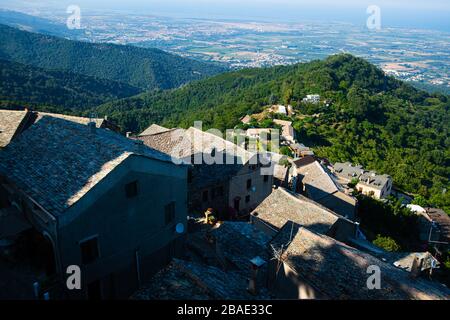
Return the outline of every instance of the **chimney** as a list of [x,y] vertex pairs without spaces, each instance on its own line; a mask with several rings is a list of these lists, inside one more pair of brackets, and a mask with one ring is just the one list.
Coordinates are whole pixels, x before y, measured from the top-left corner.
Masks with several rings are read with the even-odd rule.
[[423,259],[419,259],[419,257],[415,256],[411,268],[410,277],[413,279],[415,279],[420,275],[423,263]]
[[135,151],[134,152],[138,154],[143,154],[144,150],[144,146],[143,141],[139,140],[135,139],[137,140],[134,140]]
[[106,114],[104,117],[105,122],[106,121],[108,121],[108,116]]
[[249,284],[247,290],[250,294],[255,295],[257,295],[259,291],[258,284],[258,272],[262,266],[267,262],[260,257],[258,256],[250,260],[252,266],[251,269],[251,277],[249,280]]
[[129,138],[131,137],[132,133],[133,132],[126,132],[126,137]]
[[96,130],[96,123],[92,121],[88,123],[89,132],[92,134],[95,134]]

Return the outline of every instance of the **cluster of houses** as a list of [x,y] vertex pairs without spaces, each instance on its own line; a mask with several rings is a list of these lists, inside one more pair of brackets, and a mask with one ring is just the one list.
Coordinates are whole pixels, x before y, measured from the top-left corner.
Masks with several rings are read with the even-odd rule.
[[388,175],[379,175],[375,172],[365,170],[362,166],[358,165],[354,166],[348,162],[344,163],[334,163],[333,171],[340,181],[344,184],[355,181],[355,188],[361,193],[379,199],[386,198],[391,195],[393,185],[392,178]]
[[[0,110],[0,270],[0,298],[46,299],[115,299],[119,298],[150,299],[449,299],[450,290],[425,276],[437,265],[430,254],[410,253],[395,256],[372,245],[365,239],[356,220],[357,200],[339,182],[335,165],[334,173],[326,163],[310,154],[291,160],[276,154],[251,152],[221,137],[192,127],[188,129],[169,129],[154,124],[137,136],[121,135],[118,127],[106,119],[93,119],[24,110],[20,111]],[[81,289],[71,290],[66,286],[67,268],[76,265],[82,270]],[[367,286],[368,268],[375,265],[381,269],[381,289],[372,290]],[[378,180],[364,172],[358,174],[359,184],[378,185]],[[293,137],[293,131],[286,127],[282,135]]]
[[321,99],[320,95],[316,94],[309,94],[311,95],[307,95],[304,99],[303,97],[302,102],[307,103],[317,104],[320,103],[320,99]]

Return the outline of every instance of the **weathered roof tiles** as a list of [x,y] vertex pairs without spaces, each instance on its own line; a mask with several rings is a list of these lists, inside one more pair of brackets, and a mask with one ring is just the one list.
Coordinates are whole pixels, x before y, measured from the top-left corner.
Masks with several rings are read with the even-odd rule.
[[0,173],[5,176],[50,212],[58,215],[74,204],[129,156],[135,154],[163,161],[171,161],[170,157],[158,151],[142,146],[138,149],[135,142],[107,129],[93,129],[88,126],[52,116],[42,116],[37,122],[19,136],[0,152]]

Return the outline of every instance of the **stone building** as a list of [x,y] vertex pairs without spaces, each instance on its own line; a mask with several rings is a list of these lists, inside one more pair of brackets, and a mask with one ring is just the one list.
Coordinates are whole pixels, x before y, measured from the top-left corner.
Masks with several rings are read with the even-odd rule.
[[273,182],[273,170],[271,161],[263,159],[261,154],[252,153],[216,135],[192,127],[186,130],[182,129],[173,129],[150,135],[139,136],[139,138],[145,145],[170,155],[174,160],[190,164],[188,179],[188,198],[189,210],[193,213],[202,214],[208,208],[213,208],[221,219],[244,218],[271,193]]
[[[27,270],[35,269],[34,280],[40,283],[40,293],[49,292],[52,298],[125,298],[139,288],[140,284],[171,261],[171,257],[181,255],[187,218],[187,167],[173,164],[170,157],[111,131],[97,126],[92,122],[86,125],[60,117],[42,115],[29,128],[13,139],[0,153],[0,212],[1,226],[8,220],[8,227],[0,229],[0,238],[11,254],[10,259],[19,259],[21,250],[26,248],[29,258]],[[66,286],[67,268],[74,265],[80,267],[82,277],[81,290],[68,291]],[[33,283],[28,283],[23,289],[33,291]],[[15,260],[15,268],[20,268],[23,261]]]

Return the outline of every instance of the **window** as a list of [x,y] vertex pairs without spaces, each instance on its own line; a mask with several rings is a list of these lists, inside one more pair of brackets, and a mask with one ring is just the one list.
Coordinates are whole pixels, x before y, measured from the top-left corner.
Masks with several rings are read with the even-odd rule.
[[225,187],[221,186],[219,188],[218,186],[218,191],[217,192],[219,196],[223,196],[224,194],[224,188]]
[[268,182],[269,180],[269,175],[264,175],[264,182]]
[[209,197],[208,192],[208,190],[204,190],[202,196],[202,198],[203,202],[207,202]]
[[99,238],[95,237],[88,240],[81,242],[80,244],[82,263],[85,264],[89,264],[94,262],[99,257],[98,240],[98,239]]
[[250,202],[250,195],[247,195],[245,199],[245,202],[248,203]]
[[216,196],[216,192],[217,188],[213,188],[211,192],[211,199],[214,199]]
[[173,223],[175,219],[175,202],[171,202],[165,206],[165,224],[167,225]]
[[247,190],[251,189],[252,185],[252,181],[253,180],[249,179],[247,181]]
[[238,197],[234,199],[234,208],[238,213],[240,209],[240,197],[239,199]]
[[193,175],[192,168],[189,168],[188,170],[187,177],[187,181],[188,183],[192,183],[193,179]]
[[125,189],[126,197],[128,198],[132,198],[137,196],[138,192],[138,183],[137,181],[133,181],[133,182],[126,184]]

